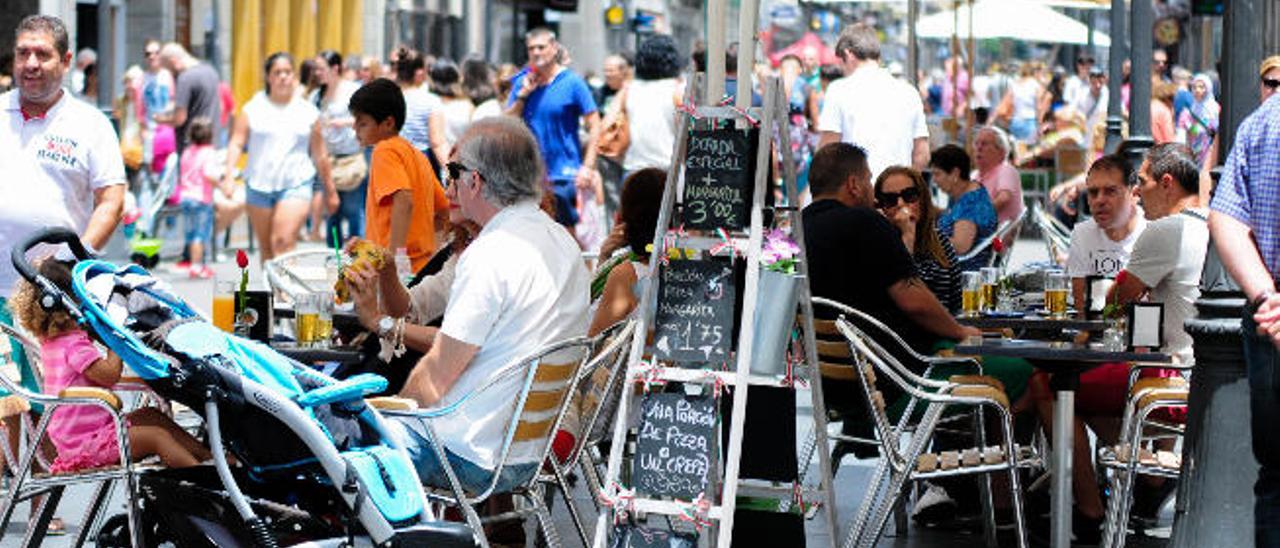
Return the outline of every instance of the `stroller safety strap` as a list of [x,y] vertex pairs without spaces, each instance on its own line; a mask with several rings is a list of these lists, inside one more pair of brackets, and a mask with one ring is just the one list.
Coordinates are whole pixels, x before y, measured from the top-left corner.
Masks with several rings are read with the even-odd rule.
[[368,498],[389,522],[394,523],[412,520],[421,514],[424,502],[414,474],[407,459],[402,458],[398,452],[385,446],[375,446],[341,453],[348,464],[348,473],[356,476],[363,494]]
[[379,393],[387,389],[388,381],[379,375],[368,373],[353,376],[345,380],[308,391],[296,398],[296,403],[303,407],[314,407],[327,404],[358,400],[368,395]]

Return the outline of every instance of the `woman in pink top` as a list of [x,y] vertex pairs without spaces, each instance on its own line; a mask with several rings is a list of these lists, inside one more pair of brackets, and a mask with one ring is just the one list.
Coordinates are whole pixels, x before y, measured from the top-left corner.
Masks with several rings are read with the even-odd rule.
[[[119,381],[123,364],[118,356],[97,346],[68,313],[62,310],[46,311],[39,305],[39,292],[32,284],[23,281],[11,301],[11,307],[25,329],[40,339],[45,393],[55,395],[68,388],[80,386],[109,388]],[[63,405],[54,410],[48,428],[48,434],[58,453],[50,472],[59,473],[114,465],[120,462],[120,450],[113,421],[109,413],[99,407],[86,405]],[[192,467],[211,457],[208,449],[155,408],[145,407],[129,413],[126,417],[131,461],[137,461],[156,454],[164,465],[171,467]],[[71,277],[69,264],[48,258],[39,265],[40,274],[69,294]]]

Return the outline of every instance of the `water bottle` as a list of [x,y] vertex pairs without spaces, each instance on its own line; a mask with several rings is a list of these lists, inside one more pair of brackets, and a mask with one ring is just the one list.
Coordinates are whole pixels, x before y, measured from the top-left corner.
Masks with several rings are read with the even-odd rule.
[[397,275],[406,286],[411,282],[415,274],[409,257],[407,253],[407,248],[396,248],[394,259]]

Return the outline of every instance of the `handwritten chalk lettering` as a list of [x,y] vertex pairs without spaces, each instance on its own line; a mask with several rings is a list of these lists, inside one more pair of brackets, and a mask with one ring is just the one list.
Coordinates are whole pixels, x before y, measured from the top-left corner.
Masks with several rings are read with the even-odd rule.
[[713,398],[706,396],[688,396],[678,393],[653,393],[645,396],[642,405],[642,422],[633,464],[636,472],[634,477],[636,489],[645,496],[691,498],[706,491],[708,485],[715,439],[716,406]]
[[691,134],[685,162],[685,182],[683,200],[683,220],[688,228],[703,229],[724,228],[741,229],[747,221],[749,191],[754,187],[755,148],[758,131],[745,132],[733,129],[721,130],[696,131]]
[[659,297],[656,309],[655,325],[656,329],[655,356],[661,359],[685,363],[700,363],[727,359],[730,350],[733,321],[734,292],[732,269],[722,262],[682,260],[673,262],[663,268],[659,277]]

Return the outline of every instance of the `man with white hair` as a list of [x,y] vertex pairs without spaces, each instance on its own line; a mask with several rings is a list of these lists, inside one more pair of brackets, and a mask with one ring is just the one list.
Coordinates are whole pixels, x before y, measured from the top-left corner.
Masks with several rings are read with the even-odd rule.
[[183,46],[174,42],[164,44],[160,51],[161,65],[175,75],[174,107],[170,112],[154,114],[153,119],[174,127],[178,154],[182,153],[187,141],[187,129],[191,120],[202,117],[212,120],[215,126],[215,136],[220,131],[219,122],[221,118],[221,105],[218,92],[219,76],[213,67],[198,60],[189,54]]
[[984,126],[978,130],[974,144],[974,162],[976,169],[972,178],[984,186],[991,198],[1000,222],[1011,221],[1019,216],[1025,208],[1023,201],[1020,175],[1008,160],[1010,151],[1009,141],[1002,129],[992,126]]
[[929,159],[928,129],[920,96],[912,86],[894,77],[880,65],[880,41],[875,29],[868,24],[860,23],[845,28],[836,43],[836,54],[842,61],[847,76],[831,83],[825,94],[825,98],[818,122],[818,129],[821,133],[819,147],[835,142],[851,143],[865,150],[873,181],[884,168],[894,165],[909,165],[920,171],[925,168]]
[[[514,361],[554,342],[586,335],[588,324],[589,275],[579,256],[579,248],[573,237],[539,207],[545,170],[536,138],[518,117],[485,118],[472,124],[456,145],[447,168],[450,182],[446,195],[465,218],[483,227],[457,264],[445,314],[430,350],[411,372],[401,394],[425,407],[445,408],[468,398],[459,411],[465,420],[435,422],[436,431],[462,481],[470,490],[486,486],[496,468],[505,432],[525,376],[503,374]],[[428,437],[417,420],[402,420],[404,442],[423,482],[444,487],[448,484]],[[540,457],[529,444],[516,443],[496,487],[500,493],[536,471]]]

